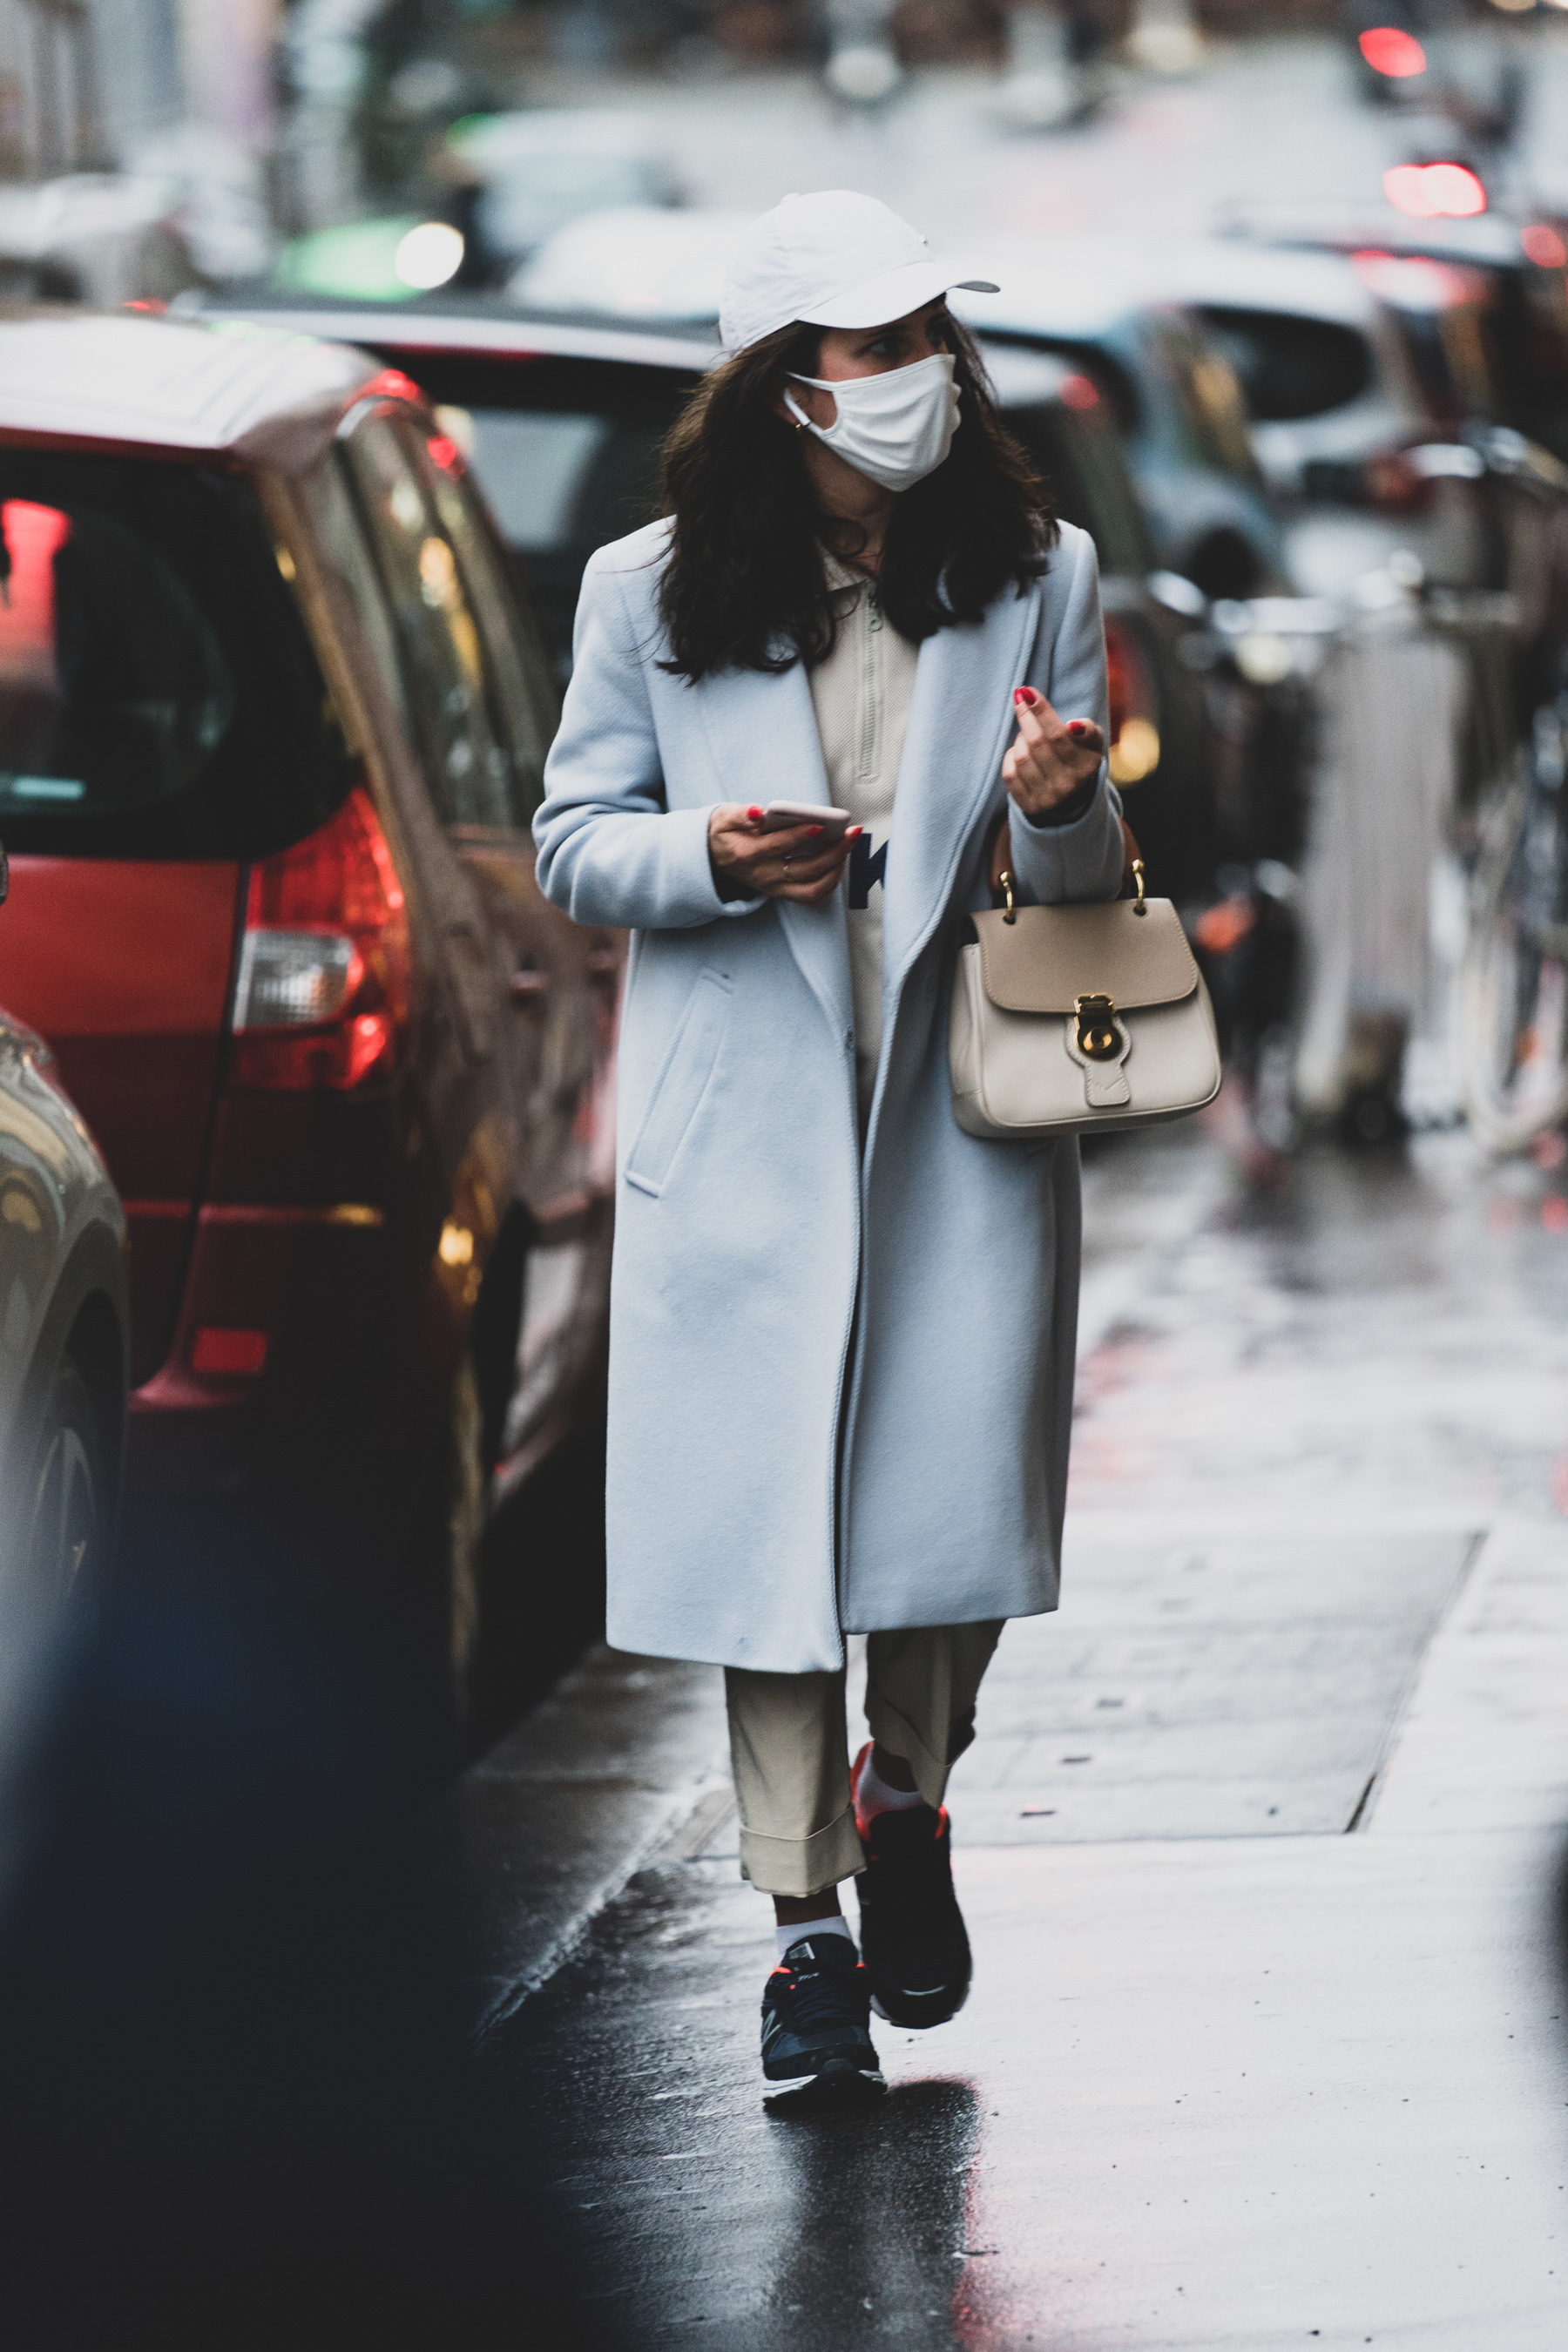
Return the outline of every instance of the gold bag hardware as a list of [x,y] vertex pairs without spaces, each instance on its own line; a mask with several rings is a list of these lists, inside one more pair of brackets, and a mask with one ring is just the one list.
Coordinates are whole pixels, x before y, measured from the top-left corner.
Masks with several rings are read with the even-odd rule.
[[966,1133],[987,1139],[1042,1139],[1095,1129],[1112,1130],[1184,1117],[1215,1097],[1222,1076],[1212,1005],[1172,902],[1146,898],[1141,860],[1134,862],[1137,899],[1038,908],[1016,906],[1011,874],[1002,876],[1005,908],[973,917],[974,942],[960,949],[950,1024],[950,1063],[955,1118]]

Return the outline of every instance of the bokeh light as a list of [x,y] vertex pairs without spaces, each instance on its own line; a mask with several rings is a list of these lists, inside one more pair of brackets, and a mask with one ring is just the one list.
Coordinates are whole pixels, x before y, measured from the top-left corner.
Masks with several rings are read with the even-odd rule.
[[395,274],[405,284],[424,291],[445,285],[455,276],[463,260],[465,242],[460,232],[445,222],[430,221],[418,225],[405,235],[397,246],[395,260]]
[[1539,266],[1549,268],[1568,267],[1568,246],[1555,229],[1545,224],[1531,224],[1521,230],[1521,247],[1529,259]]
[[1373,70],[1392,79],[1403,79],[1421,75],[1426,68],[1426,56],[1420,43],[1410,33],[1394,26],[1381,26],[1369,29],[1360,36],[1358,45],[1364,60]]
[[1469,217],[1487,211],[1486,189],[1478,175],[1468,167],[1454,162],[1394,166],[1384,174],[1384,189],[1390,203],[1400,212],[1413,218]]

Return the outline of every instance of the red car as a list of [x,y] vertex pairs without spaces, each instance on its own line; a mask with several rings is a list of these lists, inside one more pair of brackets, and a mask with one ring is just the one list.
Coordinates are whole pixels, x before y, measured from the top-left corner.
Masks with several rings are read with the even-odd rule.
[[622,937],[577,929],[540,898],[529,829],[557,709],[553,677],[461,457],[410,381],[360,354],[288,333],[137,318],[15,314],[0,327],[0,825],[14,878],[0,939],[0,1001],[45,1036],[123,1195],[132,1240],[131,1523],[139,1542],[197,1532],[208,1546],[353,1580],[437,1643],[459,1686],[472,1664],[486,1517],[593,1408],[602,1373],[612,1187],[611,1066]]

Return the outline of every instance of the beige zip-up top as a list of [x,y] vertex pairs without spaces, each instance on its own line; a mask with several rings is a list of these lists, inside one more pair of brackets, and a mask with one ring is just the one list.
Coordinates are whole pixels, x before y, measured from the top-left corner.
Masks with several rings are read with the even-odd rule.
[[867,829],[854,846],[846,874],[845,897],[855,1024],[857,1075],[861,1129],[864,1135],[879,1055],[882,1028],[883,880],[891,834],[896,792],[913,691],[919,648],[887,624],[879,608],[875,583],[825,554],[825,567],[839,622],[837,642],[830,656],[810,672],[810,686],[830,797]]

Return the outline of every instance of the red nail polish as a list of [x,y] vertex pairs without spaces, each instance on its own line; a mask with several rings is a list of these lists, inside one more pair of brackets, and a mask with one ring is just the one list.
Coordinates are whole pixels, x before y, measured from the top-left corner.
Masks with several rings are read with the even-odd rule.
[[819,824],[813,824],[808,829],[807,839],[815,839],[820,836],[824,830],[823,826]]
[[1014,697],[1015,706],[1026,705],[1030,698],[1026,689],[1021,688],[1015,690]]
[[753,804],[749,806],[746,813],[748,820],[752,822],[759,822],[765,813],[760,805]]
[[1088,722],[1080,719],[1076,719],[1068,722],[1068,731],[1077,736],[1082,736],[1088,732]]

